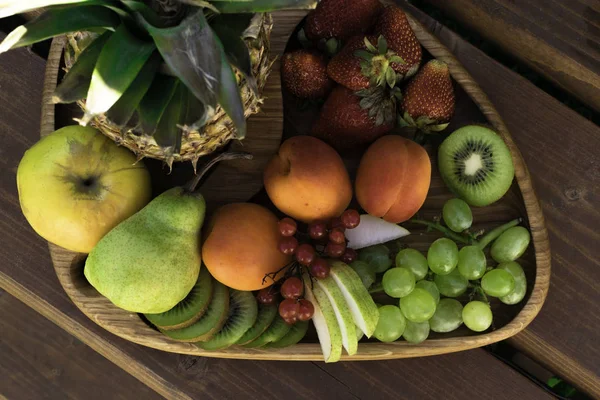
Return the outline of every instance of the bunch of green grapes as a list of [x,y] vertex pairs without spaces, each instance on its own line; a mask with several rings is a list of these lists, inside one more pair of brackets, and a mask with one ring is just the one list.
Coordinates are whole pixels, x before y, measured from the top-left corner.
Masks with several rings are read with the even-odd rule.
[[[399,300],[398,305],[385,305],[380,307],[380,319],[374,335],[381,342],[391,342],[403,337],[407,342],[420,343],[428,338],[430,331],[441,333],[454,331],[464,323],[471,331],[482,332],[490,328],[493,318],[487,296],[496,297],[505,304],[513,305],[522,301],[526,293],[526,278],[522,267],[515,260],[522,256],[530,243],[530,234],[523,226],[516,226],[519,221],[512,221],[489,232],[477,241],[467,231],[471,226],[473,219],[470,207],[461,199],[451,199],[445,203],[442,214],[445,227],[436,222],[437,228],[450,234],[433,242],[425,255],[415,249],[407,248],[399,251],[393,259],[390,249],[383,245],[373,246],[359,251],[358,259],[352,266],[372,293],[382,291],[388,296]],[[490,256],[496,263],[489,262],[483,250],[491,243]],[[460,240],[461,248],[453,238],[458,238],[457,233],[470,240]],[[379,274],[381,283],[375,283]]]

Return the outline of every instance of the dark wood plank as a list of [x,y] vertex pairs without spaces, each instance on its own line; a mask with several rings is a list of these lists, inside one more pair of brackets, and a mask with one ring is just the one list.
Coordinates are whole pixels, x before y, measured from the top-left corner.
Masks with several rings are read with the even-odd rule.
[[130,375],[120,369],[87,346],[9,294],[0,292],[0,351],[2,357],[0,364],[0,393],[10,399],[43,399],[47,398],[78,399],[130,399],[133,392],[140,398],[151,400],[160,399],[159,395]]
[[600,128],[564,106],[518,75],[488,58],[480,51],[465,42],[448,29],[434,21],[411,6],[411,11],[449,46],[488,95],[502,116],[524,156],[534,180],[535,187],[543,207],[550,236],[553,263],[551,285],[548,298],[540,314],[524,332],[510,339],[512,343],[552,370],[562,375],[588,392],[600,398],[600,349],[597,345],[598,330],[600,326],[600,254],[598,248],[600,241],[600,156],[597,150],[600,146]]
[[501,47],[507,52],[515,56],[552,81],[590,106],[600,112],[600,3],[596,0],[531,0],[525,1],[503,0],[423,0],[442,10]]
[[[326,367],[323,363],[260,362],[202,358],[166,353],[132,344],[108,333],[83,316],[70,301],[60,287],[50,261],[46,243],[29,228],[19,209],[15,180],[16,167],[23,152],[37,140],[38,114],[43,60],[24,51],[15,51],[0,57],[0,85],[6,90],[0,91],[0,107],[2,162],[0,208],[1,212],[0,231],[3,245],[0,250],[0,286],[131,374],[167,398],[313,398],[429,398],[475,396],[484,393],[487,398],[513,398],[518,394],[531,398],[547,398],[546,393],[481,349],[447,356],[406,361],[401,360],[378,363],[357,363]],[[470,377],[478,384],[456,385],[465,377]],[[435,382],[435,386],[420,382]],[[506,382],[512,382],[508,391]]]

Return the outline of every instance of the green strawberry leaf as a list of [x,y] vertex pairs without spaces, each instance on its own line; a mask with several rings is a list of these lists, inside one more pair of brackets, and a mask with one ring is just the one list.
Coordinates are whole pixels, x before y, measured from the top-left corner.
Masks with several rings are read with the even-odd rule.
[[387,84],[390,88],[394,88],[396,84],[396,79],[397,79],[395,71],[390,67],[387,68],[385,75],[387,76],[385,76],[387,83]]
[[[363,49],[353,52],[355,56],[360,58],[367,62],[371,62],[374,56],[373,54],[365,50],[361,50]],[[361,60],[361,64],[362,66],[362,62]]]
[[368,50],[373,53],[377,53],[378,51],[376,47],[371,43],[367,37],[365,37],[364,40],[365,45]]
[[381,35],[378,37],[378,41],[377,45],[378,47],[377,51],[380,53],[378,54],[384,55],[387,53],[388,47],[387,41],[383,35]]
[[392,55],[389,60],[391,63],[404,64],[406,63],[404,59],[401,57],[397,55]]

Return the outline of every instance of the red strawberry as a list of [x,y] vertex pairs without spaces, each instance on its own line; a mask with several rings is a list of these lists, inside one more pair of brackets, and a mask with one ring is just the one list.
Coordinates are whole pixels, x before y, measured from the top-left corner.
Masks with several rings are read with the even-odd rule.
[[374,22],[383,7],[379,0],[322,0],[317,6],[307,17],[304,28],[307,38],[311,40],[316,41],[323,39],[335,38],[339,40],[344,40],[358,33],[367,31]]
[[389,97],[387,91],[377,88],[360,91],[360,95],[355,93],[351,90],[342,86],[338,86],[333,90],[323,106],[321,113],[312,131],[313,135],[327,142],[340,151],[367,144],[384,135],[393,129],[396,116],[395,100]]
[[316,51],[304,50],[305,49],[283,54],[281,67],[282,81],[286,89],[299,98],[311,99],[324,98],[333,87],[333,83],[329,78],[326,70],[327,64],[324,56]]
[[408,22],[406,15],[401,9],[395,6],[389,6],[384,9],[379,18],[376,25],[376,34],[384,36],[387,41],[388,48],[394,52],[404,60],[404,63],[393,63],[392,68],[399,74],[406,78],[414,75],[417,71],[422,58],[422,49],[420,44]]
[[388,65],[395,64],[393,60],[401,61],[393,52],[389,51],[386,40],[382,37],[358,35],[350,39],[338,54],[334,56],[328,65],[327,70],[329,77],[338,83],[348,88],[356,91],[370,87],[387,85],[392,88],[394,87],[398,78],[396,73]]
[[434,131],[440,131],[446,128],[455,111],[455,96],[448,66],[445,62],[434,59],[425,64],[417,74],[409,83],[404,90],[401,106],[403,121],[400,122],[404,125],[415,126],[427,133]]

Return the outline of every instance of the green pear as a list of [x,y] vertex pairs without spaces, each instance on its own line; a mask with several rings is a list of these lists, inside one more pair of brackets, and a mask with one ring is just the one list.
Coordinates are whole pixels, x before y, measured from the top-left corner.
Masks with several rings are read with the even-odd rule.
[[124,221],[104,236],[88,256],[85,266],[84,273],[89,282],[103,295],[120,308],[137,313],[161,313],[169,310],[186,297],[196,282],[199,274],[201,262],[200,241],[206,206],[204,198],[181,187],[176,187],[159,195],[140,211]]

